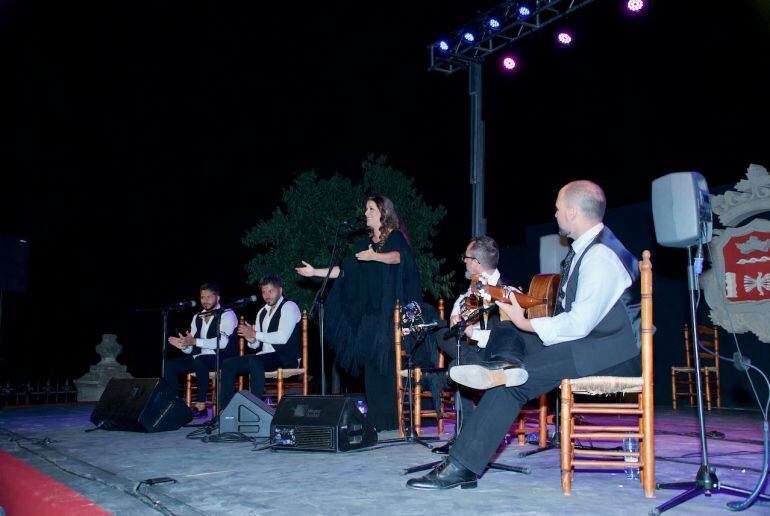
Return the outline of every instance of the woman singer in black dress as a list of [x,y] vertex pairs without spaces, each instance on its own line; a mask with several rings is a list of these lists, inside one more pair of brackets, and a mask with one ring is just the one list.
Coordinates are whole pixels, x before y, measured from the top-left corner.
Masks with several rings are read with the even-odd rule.
[[[335,351],[339,365],[357,377],[363,370],[368,410],[368,418],[378,430],[397,429],[397,402],[394,347],[393,312],[396,300],[405,303],[422,300],[419,272],[409,242],[407,232],[390,198],[379,195],[371,195],[365,201],[365,213],[368,236],[357,243],[355,253],[345,258],[340,266],[333,266],[330,277],[336,279],[326,302],[325,331],[326,340]],[[301,276],[326,276],[327,268],[319,269],[303,261],[303,266],[296,269]]]

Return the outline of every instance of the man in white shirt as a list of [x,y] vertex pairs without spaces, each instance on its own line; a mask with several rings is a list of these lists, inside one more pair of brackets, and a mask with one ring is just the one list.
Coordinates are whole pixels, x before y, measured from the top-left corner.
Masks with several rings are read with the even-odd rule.
[[639,319],[638,269],[636,260],[602,222],[606,204],[604,194],[599,186],[588,181],[574,181],[561,188],[556,203],[556,217],[561,234],[574,240],[563,265],[555,316],[529,320],[513,297],[510,305],[497,303],[510,318],[512,323],[501,324],[492,339],[519,340],[525,344],[528,381],[518,386],[505,386],[509,381],[507,370],[486,368],[479,365],[462,365],[451,370],[450,374],[455,381],[479,389],[487,389],[473,414],[466,418],[463,428],[450,452],[447,460],[425,476],[408,480],[407,486],[416,489],[446,489],[456,487],[474,487],[524,403],[556,388],[564,378],[576,378],[591,375],[636,376],[640,375],[639,344],[635,328]]
[[238,326],[238,335],[246,339],[248,347],[256,351],[241,357],[233,357],[225,361],[222,370],[222,383],[221,406],[225,408],[233,397],[237,375],[249,373],[251,380],[250,390],[255,396],[262,397],[264,389],[266,371],[273,371],[282,367],[296,367],[301,352],[300,309],[295,302],[287,300],[283,297],[283,284],[281,278],[276,275],[267,275],[260,280],[261,294],[265,304],[257,313],[254,326],[244,322]]
[[[464,335],[468,340],[460,344],[460,359],[457,360],[457,344],[455,338],[446,338],[446,331],[438,332],[437,339],[439,347],[454,360],[452,364],[481,364],[506,358],[505,364],[514,367],[523,356],[523,349],[518,341],[496,339],[494,345],[488,346],[491,333],[501,321],[496,311],[480,317],[477,321],[464,327]],[[480,280],[489,285],[495,286],[506,283],[497,267],[499,260],[499,246],[490,236],[478,236],[470,241],[461,257],[466,269],[465,277],[469,280],[474,276],[478,276]],[[453,306],[449,324],[453,327],[461,322],[464,302],[472,293],[470,286],[467,291],[457,298]],[[467,415],[474,410],[474,394],[462,388],[457,392],[462,414]],[[433,448],[433,453],[446,454],[454,441],[450,440],[446,445]],[[527,375],[523,369],[519,374]]]
[[182,373],[195,372],[197,387],[197,401],[193,404],[197,415],[206,411],[205,403],[209,382],[209,372],[213,372],[216,367],[216,350],[218,341],[220,350],[225,349],[234,333],[237,325],[237,319],[232,310],[221,310],[220,301],[220,289],[216,284],[206,283],[200,287],[200,302],[204,310],[193,317],[190,330],[186,335],[170,336],[167,341],[173,346],[179,349],[188,356],[170,360],[166,362],[164,378],[176,393],[178,388],[178,375]]

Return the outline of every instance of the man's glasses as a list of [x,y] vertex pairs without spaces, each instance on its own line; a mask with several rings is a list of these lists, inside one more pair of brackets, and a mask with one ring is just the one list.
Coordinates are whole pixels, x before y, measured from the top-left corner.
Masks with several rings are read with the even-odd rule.
[[472,256],[468,256],[464,254],[462,254],[460,255],[461,261],[465,262],[467,260],[474,260],[478,261],[478,259]]

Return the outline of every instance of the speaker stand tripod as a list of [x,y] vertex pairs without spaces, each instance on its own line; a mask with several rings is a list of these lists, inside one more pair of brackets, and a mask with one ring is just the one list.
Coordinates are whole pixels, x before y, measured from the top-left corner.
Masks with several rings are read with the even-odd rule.
[[[688,271],[690,310],[693,343],[692,348],[696,381],[697,408],[701,454],[701,464],[694,481],[686,482],[662,483],[655,484],[657,489],[682,489],[686,490],[650,511],[650,514],[656,516],[702,494],[708,496],[717,493],[731,494],[737,496],[748,497],[752,495],[751,491],[720,483],[716,473],[716,468],[709,464],[704,415],[701,377],[700,356],[697,327],[696,303],[695,296],[699,289],[698,279],[700,264],[693,265],[692,248],[688,246]],[[761,494],[756,497],[763,501],[770,501],[770,496]],[[698,257],[701,257],[702,247],[698,245]]]

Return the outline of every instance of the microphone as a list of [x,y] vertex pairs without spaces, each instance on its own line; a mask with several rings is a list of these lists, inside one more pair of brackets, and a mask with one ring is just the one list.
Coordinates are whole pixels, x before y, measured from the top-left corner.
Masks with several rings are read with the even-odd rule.
[[340,225],[347,226],[352,226],[356,224],[357,223],[365,222],[366,218],[365,215],[361,214],[356,216],[345,219],[341,221]]
[[448,326],[448,322],[445,320],[437,320],[429,323],[419,324],[414,326],[414,331],[418,332],[431,330],[441,328],[445,328]]
[[197,306],[197,302],[193,300],[189,301],[184,301],[172,304],[167,307],[171,310],[181,310],[187,308],[193,308]]
[[246,304],[255,302],[258,300],[258,296],[254,295],[252,295],[235,301],[229,304],[228,306],[232,307],[237,306],[242,306]]

